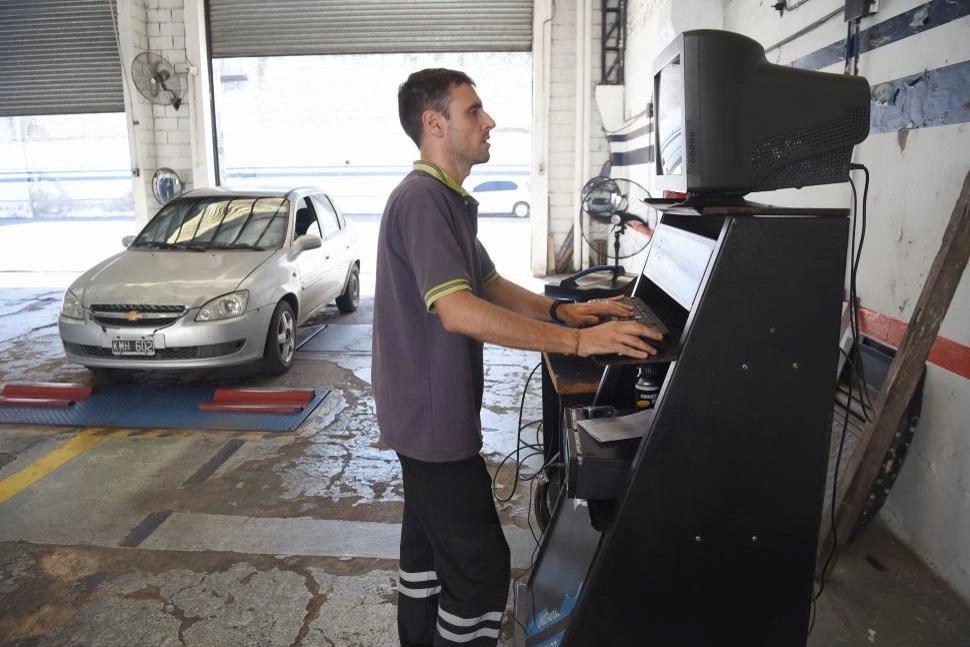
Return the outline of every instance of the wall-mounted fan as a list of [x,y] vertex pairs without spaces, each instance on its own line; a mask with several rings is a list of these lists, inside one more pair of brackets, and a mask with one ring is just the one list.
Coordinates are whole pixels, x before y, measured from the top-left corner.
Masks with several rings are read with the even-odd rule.
[[172,105],[174,109],[178,110],[181,104],[185,85],[181,74],[176,72],[174,66],[167,60],[155,52],[146,51],[139,54],[133,60],[131,71],[132,79],[135,86],[144,97],[153,103],[159,105]]
[[[592,220],[610,227],[614,238],[613,246],[614,256],[614,273],[620,272],[620,260],[637,255],[645,249],[657,223],[657,212],[644,201],[652,196],[644,187],[629,179],[597,176],[587,181],[581,192],[581,211]],[[620,256],[620,240],[628,227],[647,237],[647,241],[637,251]],[[583,239],[594,250],[595,248],[583,233]]]

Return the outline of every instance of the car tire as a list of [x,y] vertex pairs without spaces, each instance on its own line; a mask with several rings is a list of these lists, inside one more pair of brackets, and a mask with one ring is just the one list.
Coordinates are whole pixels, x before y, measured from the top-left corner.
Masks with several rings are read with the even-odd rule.
[[520,218],[525,218],[529,216],[530,212],[530,205],[526,202],[520,201],[515,203],[512,209],[512,214]]
[[359,267],[355,264],[351,269],[344,292],[336,299],[336,304],[341,313],[351,313],[357,310],[359,305],[360,286],[359,271]]
[[277,305],[273,313],[267,333],[262,362],[262,367],[265,372],[272,374],[282,374],[289,370],[293,363],[296,347],[296,322],[293,310],[287,301],[281,300]]

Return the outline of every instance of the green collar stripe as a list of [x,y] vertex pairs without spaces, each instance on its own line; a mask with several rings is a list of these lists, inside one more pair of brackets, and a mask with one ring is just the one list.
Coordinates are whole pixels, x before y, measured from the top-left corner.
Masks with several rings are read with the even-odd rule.
[[452,178],[438,166],[430,162],[420,160],[413,163],[413,169],[424,172],[439,180],[449,188],[463,197],[469,194]]

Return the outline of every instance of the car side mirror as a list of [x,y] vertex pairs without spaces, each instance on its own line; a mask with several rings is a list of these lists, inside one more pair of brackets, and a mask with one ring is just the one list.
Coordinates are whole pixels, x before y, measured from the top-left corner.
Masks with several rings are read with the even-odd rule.
[[295,240],[293,245],[294,249],[297,253],[308,250],[319,248],[322,246],[322,239],[318,236],[314,234],[307,234],[300,236]]
[[135,235],[127,235],[122,238],[122,245],[127,249],[134,241],[136,237]]

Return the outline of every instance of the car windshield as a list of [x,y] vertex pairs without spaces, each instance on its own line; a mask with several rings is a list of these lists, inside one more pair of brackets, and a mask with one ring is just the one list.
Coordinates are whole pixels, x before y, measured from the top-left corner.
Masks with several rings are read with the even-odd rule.
[[260,250],[279,247],[283,243],[289,206],[288,199],[277,197],[218,197],[181,198],[166,204],[144,228],[133,243],[132,247],[163,249],[187,249],[194,250],[217,249],[253,249]]

